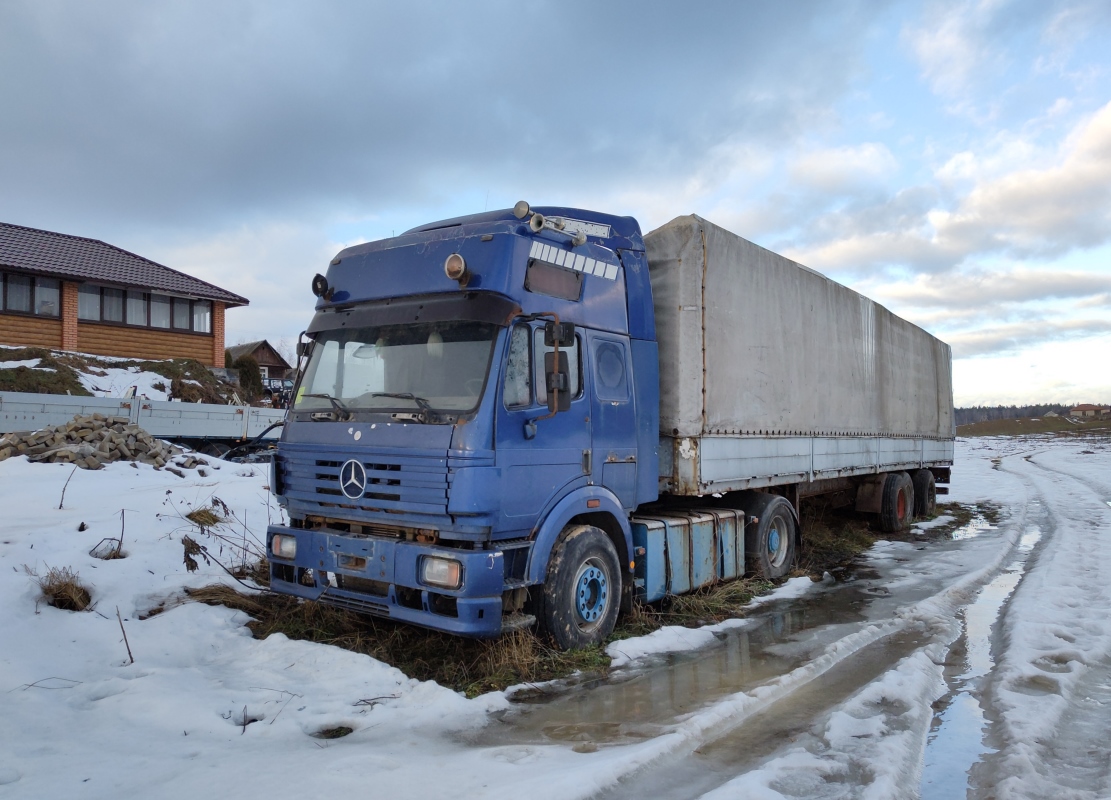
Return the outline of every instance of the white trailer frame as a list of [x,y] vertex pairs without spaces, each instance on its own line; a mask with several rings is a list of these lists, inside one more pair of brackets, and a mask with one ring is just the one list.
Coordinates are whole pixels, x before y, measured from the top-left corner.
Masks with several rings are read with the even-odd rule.
[[[123,417],[140,426],[153,436],[169,439],[217,439],[241,441],[256,437],[273,424],[284,420],[286,411],[245,406],[156,401],[140,398],[106,398],[34,393],[0,392],[0,433],[32,431],[69,422],[76,416],[86,416],[98,413],[108,416]],[[281,433],[275,429],[263,438],[276,440]]]

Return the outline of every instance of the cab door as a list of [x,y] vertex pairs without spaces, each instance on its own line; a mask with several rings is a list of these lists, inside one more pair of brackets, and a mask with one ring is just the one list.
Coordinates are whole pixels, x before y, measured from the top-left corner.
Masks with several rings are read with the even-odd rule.
[[545,348],[543,341],[543,325],[519,323],[509,330],[497,408],[496,443],[496,464],[501,470],[503,488],[501,530],[531,531],[543,509],[571,488],[588,482],[591,468],[590,447],[590,401],[583,389],[582,350],[582,332],[576,334],[575,346],[568,356],[573,394],[570,410],[545,419],[548,413],[543,368]]
[[622,337],[595,333],[589,339],[590,391],[592,406],[592,443],[595,482],[603,485],[618,496],[624,509],[630,510],[636,506],[637,447],[635,410],[630,375],[630,362],[628,342]]

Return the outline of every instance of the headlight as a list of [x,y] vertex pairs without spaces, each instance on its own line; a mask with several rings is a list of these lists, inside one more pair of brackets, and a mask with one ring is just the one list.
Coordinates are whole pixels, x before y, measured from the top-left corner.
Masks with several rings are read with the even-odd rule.
[[462,566],[460,562],[450,559],[431,556],[422,557],[420,575],[422,583],[449,589],[459,589],[462,583]]
[[275,557],[285,559],[294,559],[296,555],[296,537],[288,535],[274,535],[271,541],[271,552]]

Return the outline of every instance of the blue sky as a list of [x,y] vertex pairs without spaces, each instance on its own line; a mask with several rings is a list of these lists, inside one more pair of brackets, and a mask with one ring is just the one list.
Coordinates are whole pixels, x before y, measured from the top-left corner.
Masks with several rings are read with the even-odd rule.
[[696,213],[866,293],[953,345],[956,403],[1111,402],[1111,47],[1111,5],[1104,0],[940,2],[532,2],[414,3],[161,0],[139,4],[0,0],[0,220],[102,239],[245,295],[252,304],[228,315],[228,342],[294,337],[312,314],[308,282],[342,245],[386,236],[428,221],[526,200],[535,205],[562,204],[636,216],[646,231],[682,214]]

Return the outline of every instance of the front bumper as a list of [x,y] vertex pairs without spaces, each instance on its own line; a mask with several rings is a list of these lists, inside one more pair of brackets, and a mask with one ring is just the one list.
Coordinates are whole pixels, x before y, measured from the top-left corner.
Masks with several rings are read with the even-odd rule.
[[[272,590],[360,612],[466,636],[493,637],[502,632],[502,594],[505,582],[503,552],[463,550],[373,536],[351,536],[341,532],[297,529],[272,524],[267,532],[267,550],[270,560]],[[419,580],[420,559],[426,555],[455,559],[462,564],[463,585],[456,591],[421,584]],[[296,537],[296,556],[291,559],[276,558],[271,552],[271,541],[274,534]]]

